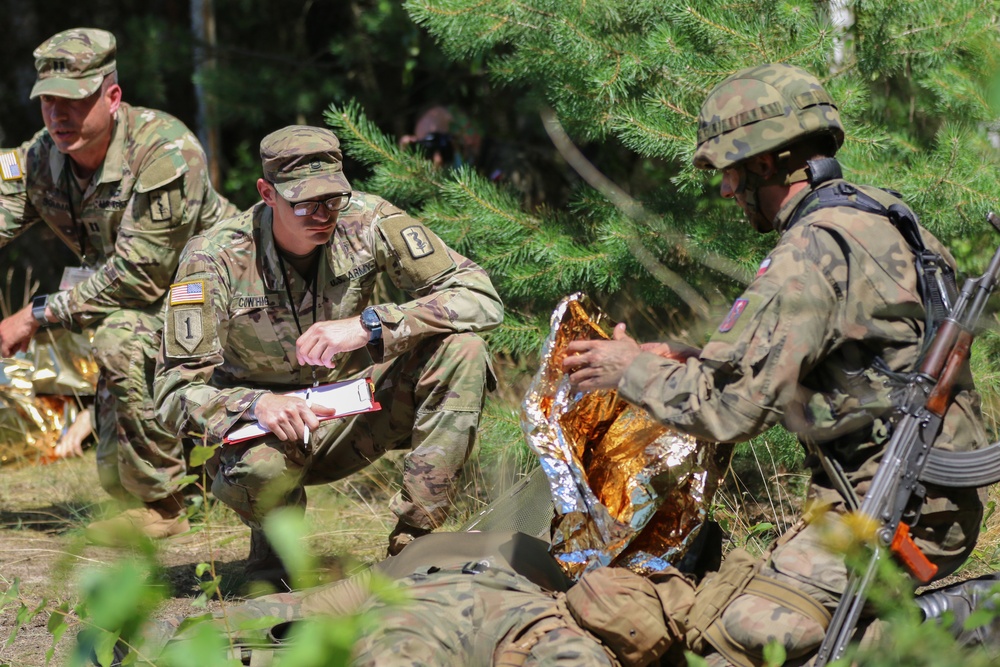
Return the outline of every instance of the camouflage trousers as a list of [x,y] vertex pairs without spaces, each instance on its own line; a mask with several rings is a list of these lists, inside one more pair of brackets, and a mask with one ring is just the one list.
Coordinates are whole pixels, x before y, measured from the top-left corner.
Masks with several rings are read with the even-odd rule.
[[[802,600],[777,601],[745,589],[726,603],[717,619],[725,636],[724,647],[714,643],[717,651],[704,656],[711,667],[763,664],[763,649],[769,643],[775,640],[785,648],[789,666],[809,664],[823,640],[827,625],[820,622],[816,615],[804,614]],[[793,588],[831,615],[847,585],[848,571],[842,554],[831,552],[829,544],[848,544],[853,537],[839,512],[827,511],[807,522],[803,520],[779,539],[776,546],[754,576],[754,580],[768,579]],[[914,533],[923,552],[939,566],[939,578],[948,575],[964,562],[975,541],[982,513],[973,488],[966,504],[928,493],[927,511]],[[874,641],[884,629],[881,623],[870,617],[862,617],[862,642]],[[711,580],[707,579],[698,590],[696,598],[709,594]]]
[[428,530],[441,526],[451,505],[455,482],[474,444],[488,379],[493,382],[486,343],[475,334],[465,333],[429,339],[413,350],[389,362],[377,364],[355,376],[371,375],[382,410],[324,422],[311,436],[311,451],[303,453],[294,442],[287,444],[270,435],[241,446],[223,448],[217,460],[207,466],[213,478],[213,493],[238,513],[251,528],[259,528],[264,515],[278,505],[305,504],[304,486],[331,482],[355,473],[393,449],[411,449],[404,459],[402,488],[391,501],[391,510],[407,525]]
[[176,482],[186,473],[182,441],[161,426],[156,418],[152,397],[152,381],[160,345],[160,331],[162,327],[161,308],[157,306],[142,310],[118,310],[105,317],[94,332],[93,351],[99,372],[96,400],[97,465],[101,485],[110,494],[123,500],[132,495],[145,503],[164,498],[176,490]]
[[523,577],[501,570],[489,568],[477,572],[478,563],[472,563],[465,569],[412,574],[401,581],[409,597],[403,604],[374,603],[368,610],[378,614],[373,631],[362,638],[356,647],[354,667],[410,667],[418,665],[433,665],[443,667],[513,667],[518,666],[619,667],[619,663],[597,639],[578,626],[566,608],[561,595],[546,592]]

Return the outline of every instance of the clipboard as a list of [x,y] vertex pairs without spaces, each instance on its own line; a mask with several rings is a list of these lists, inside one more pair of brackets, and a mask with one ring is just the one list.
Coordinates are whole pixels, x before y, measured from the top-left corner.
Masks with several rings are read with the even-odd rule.
[[[311,389],[310,398],[311,404],[336,409],[336,415],[319,418],[321,423],[332,419],[336,419],[361,413],[381,410],[381,406],[374,398],[374,386],[370,377],[363,377],[289,392],[281,395],[299,397],[305,400],[307,391]],[[224,445],[236,444],[265,435],[271,431],[256,421],[241,424],[230,431],[223,440]]]

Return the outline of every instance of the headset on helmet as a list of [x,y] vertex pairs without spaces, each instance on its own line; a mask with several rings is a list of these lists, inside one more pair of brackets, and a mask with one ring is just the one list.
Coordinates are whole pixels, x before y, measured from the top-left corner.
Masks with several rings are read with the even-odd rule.
[[722,169],[753,156],[773,151],[809,136],[826,134],[832,137],[837,149],[843,144],[844,132],[835,103],[816,78],[801,68],[784,64],[769,64],[744,69],[731,76],[714,88],[702,106],[699,116],[697,146],[693,161],[695,167],[703,169]]

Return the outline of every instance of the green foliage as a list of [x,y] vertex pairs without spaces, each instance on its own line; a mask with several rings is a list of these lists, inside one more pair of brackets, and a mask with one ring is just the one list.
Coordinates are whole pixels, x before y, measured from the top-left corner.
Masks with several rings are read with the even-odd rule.
[[122,559],[107,569],[86,571],[80,584],[82,601],[73,609],[83,628],[77,636],[77,651],[74,657],[73,665],[89,665],[90,655],[95,655],[102,667],[109,667],[113,657],[112,652],[118,641],[127,646],[140,645],[144,626],[158,605],[167,597],[168,591],[157,579],[157,567],[151,549],[135,559]]
[[[444,52],[454,60],[477,58],[491,79],[543,113],[548,106],[576,143],[603,161],[596,168],[628,193],[618,200],[585,174],[589,187],[578,185],[565,207],[523,211],[517,198],[470,169],[436,174],[420,159],[397,150],[354,103],[332,106],[327,116],[353,156],[373,170],[367,185],[408,205],[450,243],[490,271],[508,307],[509,323],[491,339],[500,350],[523,352],[539,341],[547,313],[561,295],[580,290],[617,309],[614,317],[636,316],[634,302],[655,304],[660,311],[638,329],[649,338],[675,335],[679,323],[696,343],[717,322],[727,300],[737,293],[774,239],[754,235],[732,206],[705,196],[717,183],[690,166],[698,109],[710,88],[738,68],[769,61],[796,63],[818,74],[838,102],[849,133],[841,158],[854,179],[900,190],[930,228],[948,242],[965,240],[971,232],[991,239],[982,215],[1000,201],[1000,189],[992,175],[998,157],[983,124],[997,117],[995,2],[957,0],[941,3],[860,2],[851,6],[854,24],[844,31],[832,25],[825,3],[758,1],[744,3],[624,1],[582,3],[457,0],[409,0],[406,11],[436,38]],[[985,246],[959,257],[967,270],[986,260]],[[833,64],[831,55],[842,46],[843,61]]]

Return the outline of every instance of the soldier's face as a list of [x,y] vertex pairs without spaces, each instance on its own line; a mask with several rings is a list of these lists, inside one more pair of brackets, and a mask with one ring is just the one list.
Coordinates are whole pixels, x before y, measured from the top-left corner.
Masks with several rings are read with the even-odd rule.
[[[306,254],[318,246],[326,244],[334,233],[339,217],[340,211],[331,211],[321,203],[311,215],[297,216],[293,209],[293,205],[280,196],[271,184],[261,179],[258,183],[258,189],[264,201],[273,211],[274,236],[282,248],[295,254]],[[326,196],[316,200],[320,203],[330,197]]]
[[91,96],[81,99],[71,99],[47,95],[41,95],[41,107],[44,123],[58,150],[75,158],[80,157],[91,161],[94,157],[102,161],[109,145],[114,121],[114,114],[120,104],[121,90],[117,84],[104,85]]
[[720,187],[720,193],[722,197],[729,199],[734,199],[739,206],[745,211],[747,210],[747,205],[745,193],[746,179],[746,174],[745,167],[741,165],[737,165],[726,168],[722,170],[722,181]]

